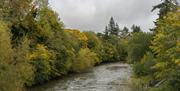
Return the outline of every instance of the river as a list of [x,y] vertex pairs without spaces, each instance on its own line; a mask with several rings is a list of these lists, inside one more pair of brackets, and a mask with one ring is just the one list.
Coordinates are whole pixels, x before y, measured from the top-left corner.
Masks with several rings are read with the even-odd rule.
[[105,64],[95,67],[91,70],[87,72],[77,74],[73,74],[69,75],[68,76],[58,80],[50,81],[49,83],[39,86],[33,88],[29,91],[128,91],[127,88],[128,90],[127,79],[128,81],[131,75],[131,69],[129,65],[128,64],[118,63],[108,63],[110,64]]

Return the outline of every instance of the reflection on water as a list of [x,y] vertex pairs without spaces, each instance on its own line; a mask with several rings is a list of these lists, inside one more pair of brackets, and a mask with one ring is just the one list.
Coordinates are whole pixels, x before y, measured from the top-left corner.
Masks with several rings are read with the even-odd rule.
[[110,64],[106,64],[93,68],[94,69],[90,71],[85,73],[75,74],[69,75],[69,76],[59,80],[53,81],[50,82],[44,85],[31,89],[31,91],[127,91],[127,81],[131,74],[131,70],[129,65],[120,63],[112,63]]

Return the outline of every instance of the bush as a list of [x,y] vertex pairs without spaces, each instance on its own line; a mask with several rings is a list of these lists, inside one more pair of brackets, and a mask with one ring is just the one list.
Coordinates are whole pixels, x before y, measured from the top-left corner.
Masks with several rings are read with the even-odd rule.
[[133,70],[136,76],[140,77],[143,76],[148,76],[146,75],[151,76],[152,76],[155,71],[153,68],[153,67],[155,64],[155,60],[154,56],[151,52],[147,52],[141,60],[141,61],[134,64],[133,66]]
[[107,42],[104,42],[103,45],[103,50],[102,48],[103,51],[101,55],[102,57],[103,62],[110,62],[119,61],[118,56],[118,52],[116,48],[117,47]]
[[133,78],[129,81],[131,82],[128,82],[128,86],[130,90],[131,91],[148,91],[148,89],[146,85],[147,84],[144,80],[137,78]]
[[73,65],[72,69],[73,67],[73,71],[78,72],[84,71],[91,68],[98,62],[99,62],[99,58],[98,58],[96,53],[92,52],[87,48],[83,49],[81,49],[77,55],[78,56],[74,59],[73,63],[72,67]]
[[84,32],[84,33],[87,37],[87,47],[92,50],[95,51],[97,50],[95,49],[98,49],[101,45],[101,41],[96,35],[94,32],[88,31],[90,32]]
[[128,44],[126,39],[125,41],[124,38],[122,41],[121,39],[118,43],[116,48],[118,53],[118,61],[126,61],[127,55],[127,48]]
[[88,39],[87,42],[87,46],[89,49],[97,54],[100,60],[101,61],[97,63],[103,62],[102,61],[102,55],[101,57],[103,47],[102,42],[100,39],[101,38],[98,38],[96,34],[94,32],[88,31],[90,32],[84,32]]
[[[74,38],[75,41],[76,39],[77,44],[78,42],[79,47],[86,48],[87,46],[87,41],[88,39],[86,35],[82,32],[79,31],[81,30],[71,29],[67,29],[64,31],[68,33],[68,34]],[[71,39],[71,41],[72,41],[72,40]]]
[[40,84],[51,79],[51,77],[53,77],[56,72],[54,64],[54,55],[50,52],[48,51],[46,46],[38,44],[36,48],[36,50],[31,53],[30,58],[34,67],[35,67],[35,76],[33,85],[34,84]]
[[18,70],[18,75],[19,73],[20,79],[24,82],[21,82],[28,86],[30,86],[33,80],[34,76],[34,69],[32,65],[31,66],[31,62],[30,59],[28,55],[29,55],[29,43],[30,43],[28,39],[26,38],[24,38],[18,47],[14,48],[15,54],[14,52],[14,57],[15,59],[13,60],[13,64],[15,64],[15,68]]
[[168,84],[164,84],[158,87],[155,87],[148,90],[149,91],[176,91],[175,88],[174,88]]

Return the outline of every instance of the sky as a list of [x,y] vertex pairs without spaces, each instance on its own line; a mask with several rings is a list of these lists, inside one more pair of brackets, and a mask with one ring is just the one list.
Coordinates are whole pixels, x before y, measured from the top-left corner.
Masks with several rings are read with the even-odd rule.
[[50,5],[59,15],[61,19],[64,23],[66,28],[81,29],[79,30],[85,31],[89,31],[100,32],[104,31],[106,25],[109,23],[110,17],[114,17],[114,20],[119,24],[120,28],[124,28],[122,27],[126,26],[130,28],[133,24],[137,25],[141,27],[143,31],[149,31],[149,29],[154,27],[154,25],[153,21],[154,21],[158,18],[157,13],[159,11],[151,12],[152,7],[157,4],[160,3],[160,0],[50,0]]

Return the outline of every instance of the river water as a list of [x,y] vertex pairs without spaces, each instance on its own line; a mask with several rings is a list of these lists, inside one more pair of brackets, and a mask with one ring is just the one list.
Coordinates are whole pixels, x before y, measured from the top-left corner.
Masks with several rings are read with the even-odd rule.
[[112,63],[108,64],[105,64],[95,67],[91,70],[87,72],[76,74],[72,74],[68,76],[58,80],[52,81],[48,83],[41,86],[36,87],[31,89],[30,91],[128,91],[128,87],[127,82],[129,79],[131,75],[131,69],[129,65],[128,64],[118,63]]

